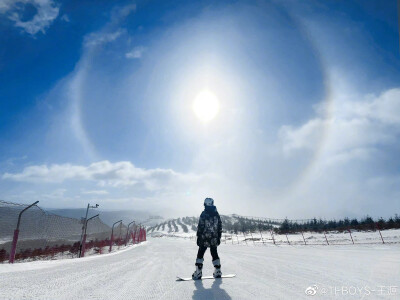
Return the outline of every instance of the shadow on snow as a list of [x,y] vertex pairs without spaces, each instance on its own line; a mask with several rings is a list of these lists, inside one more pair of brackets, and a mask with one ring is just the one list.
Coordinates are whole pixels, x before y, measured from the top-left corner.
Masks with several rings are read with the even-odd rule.
[[195,300],[203,299],[201,300],[208,299],[231,299],[231,298],[225,290],[220,287],[222,283],[222,279],[215,279],[211,287],[212,288],[207,289],[204,287],[203,282],[202,280],[198,280],[194,281],[194,282],[196,289],[193,293],[192,299],[197,299]]

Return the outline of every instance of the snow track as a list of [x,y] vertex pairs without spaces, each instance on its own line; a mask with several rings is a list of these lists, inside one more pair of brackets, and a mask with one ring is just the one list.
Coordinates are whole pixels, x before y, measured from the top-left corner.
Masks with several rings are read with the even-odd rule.
[[[314,298],[325,299],[399,299],[400,291],[400,245],[300,246],[269,246],[221,245],[219,249],[223,273],[237,273],[237,278],[189,282],[175,282],[176,275],[189,276],[193,272],[197,246],[189,240],[166,238],[155,238],[144,244],[113,254],[80,259],[0,265],[0,299],[311,299],[305,293],[306,288],[313,285],[318,285],[318,293],[327,288],[326,295],[317,294]],[[358,291],[356,295],[330,294],[329,287],[353,287],[375,289],[381,286],[397,286],[397,293],[391,296],[386,293],[373,292],[363,297]],[[212,274],[211,256],[208,250],[205,256],[204,274],[208,275]]]

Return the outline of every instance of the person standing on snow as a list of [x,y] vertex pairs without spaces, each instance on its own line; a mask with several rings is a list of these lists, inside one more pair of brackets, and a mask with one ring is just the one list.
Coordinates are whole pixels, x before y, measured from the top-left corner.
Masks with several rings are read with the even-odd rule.
[[214,200],[211,198],[206,198],[204,201],[204,205],[205,209],[201,214],[199,220],[197,232],[197,244],[199,247],[196,262],[196,269],[192,276],[193,279],[201,279],[202,275],[202,270],[204,258],[204,254],[209,246],[211,254],[213,260],[212,262],[215,268],[214,272],[213,274],[214,278],[220,278],[222,276],[220,260],[218,255],[217,248],[220,244],[221,237],[222,231],[222,224],[220,216],[214,204]]

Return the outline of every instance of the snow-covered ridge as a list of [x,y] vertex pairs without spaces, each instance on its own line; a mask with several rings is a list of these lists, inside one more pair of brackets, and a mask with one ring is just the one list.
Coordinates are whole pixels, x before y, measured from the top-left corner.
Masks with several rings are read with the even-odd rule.
[[147,231],[149,234],[156,233],[168,234],[175,233],[173,234],[180,233],[186,235],[191,235],[197,231],[198,218],[194,217],[184,217],[182,218],[170,219],[158,224],[153,226],[147,227]]
[[[189,237],[195,235],[197,231],[197,227],[199,219],[198,217],[182,217],[180,218],[170,219],[152,226],[147,226],[147,232],[153,236],[160,236],[164,235],[168,236]],[[221,215],[221,218],[224,232],[236,232],[249,229],[252,230],[267,230],[281,226],[279,222],[270,219],[266,219],[245,217],[234,214],[231,215]]]

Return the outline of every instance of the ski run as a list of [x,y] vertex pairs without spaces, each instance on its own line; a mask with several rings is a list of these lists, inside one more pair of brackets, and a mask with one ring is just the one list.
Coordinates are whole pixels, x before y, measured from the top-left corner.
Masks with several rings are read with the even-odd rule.
[[[320,299],[400,299],[400,244],[338,245],[325,246],[321,245],[247,245],[220,244],[219,250],[223,274],[236,274],[236,278],[182,282],[176,281],[176,276],[189,277],[194,270],[197,247],[193,240],[180,238],[163,237],[161,238],[149,238],[147,242],[113,253],[77,259],[31,262],[0,265],[0,299],[309,299],[313,297]],[[206,250],[203,275],[211,275],[213,271],[210,252]]]

